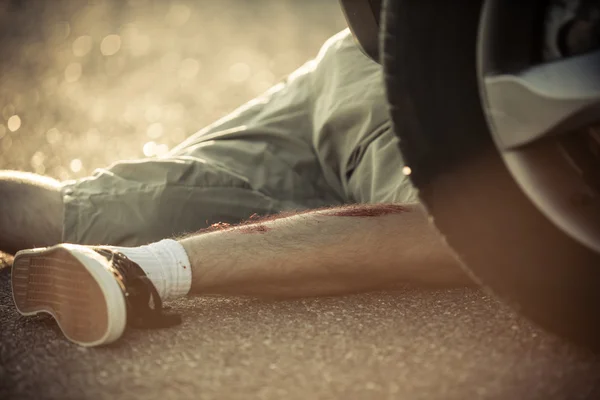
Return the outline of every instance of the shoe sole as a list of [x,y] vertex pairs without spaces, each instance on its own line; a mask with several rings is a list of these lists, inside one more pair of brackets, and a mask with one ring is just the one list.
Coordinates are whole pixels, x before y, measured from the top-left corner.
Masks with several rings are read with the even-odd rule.
[[20,314],[27,316],[43,313],[47,313],[54,317],[66,338],[73,342],[83,346],[95,346],[109,343],[119,338],[125,329],[126,313],[124,296],[112,273],[105,268],[106,260],[91,249],[82,246],[70,245],[59,245],[53,247],[21,251],[16,254],[13,264],[11,281],[14,302]]

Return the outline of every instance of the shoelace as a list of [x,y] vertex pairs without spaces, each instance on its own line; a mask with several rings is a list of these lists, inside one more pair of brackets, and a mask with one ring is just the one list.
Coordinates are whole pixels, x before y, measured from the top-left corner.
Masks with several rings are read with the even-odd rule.
[[[110,249],[98,248],[94,248],[95,251],[109,260],[111,271],[123,291],[126,300],[127,310],[128,326],[136,328],[167,328],[181,323],[181,316],[177,314],[165,314],[161,298],[153,284],[139,265],[121,253]],[[150,306],[152,300],[153,307]]]

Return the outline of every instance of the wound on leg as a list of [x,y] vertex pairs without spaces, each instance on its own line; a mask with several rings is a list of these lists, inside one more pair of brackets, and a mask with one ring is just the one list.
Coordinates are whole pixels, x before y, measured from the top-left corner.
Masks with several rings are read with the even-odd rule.
[[325,215],[331,216],[348,217],[374,217],[407,212],[408,210],[405,206],[397,204],[368,204],[363,205],[358,205],[351,207],[347,207],[343,209],[325,213]]

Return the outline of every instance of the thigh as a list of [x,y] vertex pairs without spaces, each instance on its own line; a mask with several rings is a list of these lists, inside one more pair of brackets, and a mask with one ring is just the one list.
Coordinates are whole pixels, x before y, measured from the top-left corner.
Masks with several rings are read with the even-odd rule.
[[162,158],[120,162],[107,169],[96,171],[92,177],[65,183],[62,189],[65,206],[63,241],[88,244],[110,244],[135,245],[194,231],[217,222],[236,223],[255,213],[261,215],[294,209],[298,210],[342,204],[347,200],[343,191],[326,179],[313,145],[314,77],[315,63],[310,62],[290,75],[284,82],[220,120],[193,135]]
[[398,202],[417,202],[417,194],[408,177],[403,174],[404,161],[400,151],[398,139],[392,130],[384,89],[382,67],[363,54],[354,41],[350,32],[346,30],[335,36],[326,43],[317,58],[313,77],[315,92],[313,127],[313,137],[314,147],[325,175],[332,184],[338,184],[348,202],[369,203]]
[[62,187],[64,206],[64,218],[63,241],[84,244],[105,244],[135,246],[196,231],[218,222],[235,223],[248,218],[253,214],[266,215],[292,208],[301,208],[301,205],[276,200],[255,189],[244,179],[216,165],[191,157],[182,156],[169,158],[119,162],[106,169],[97,170],[91,177],[75,181],[65,182]]
[[224,168],[247,181],[252,188],[281,201],[290,201],[317,207],[321,206],[341,204],[345,201],[345,194],[339,187],[330,184],[324,175],[313,145],[313,99],[315,90],[313,85],[314,63],[310,62],[300,68],[266,93],[236,110],[231,114],[193,135],[172,151],[170,155],[195,157]]
[[349,201],[358,200],[349,186],[349,181],[370,145],[390,126],[390,121],[383,83],[382,67],[362,53],[355,43],[350,31],[346,30],[333,37],[325,44],[316,60],[315,71],[312,78],[315,89],[313,128],[313,139],[314,147],[325,175],[332,185],[338,185]]

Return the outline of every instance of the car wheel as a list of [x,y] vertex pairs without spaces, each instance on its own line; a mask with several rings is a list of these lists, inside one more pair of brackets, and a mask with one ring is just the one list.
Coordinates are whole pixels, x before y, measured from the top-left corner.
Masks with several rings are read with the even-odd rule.
[[[393,124],[412,180],[436,227],[455,251],[467,269],[477,280],[541,326],[583,345],[600,350],[600,202],[597,134],[593,127],[599,113],[600,63],[594,64],[598,55],[589,44],[575,55],[550,54],[547,38],[556,34],[549,25],[558,12],[553,1],[520,1],[464,0],[453,2],[429,0],[387,0],[384,4],[381,45],[387,95]],[[552,92],[543,97],[539,92],[549,87]],[[566,18],[561,25],[574,24],[573,19]],[[574,90],[583,97],[573,99]]]

